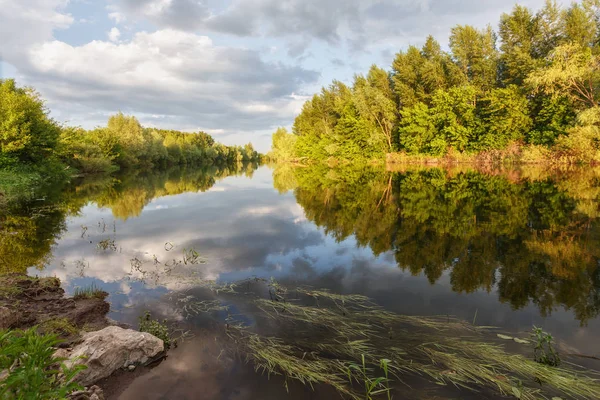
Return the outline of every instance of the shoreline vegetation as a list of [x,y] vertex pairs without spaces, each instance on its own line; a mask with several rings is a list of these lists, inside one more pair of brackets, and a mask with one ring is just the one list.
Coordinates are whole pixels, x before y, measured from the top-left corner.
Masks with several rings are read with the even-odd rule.
[[108,119],[107,125],[88,130],[78,127],[63,126],[51,118],[42,98],[33,88],[18,87],[13,79],[0,80],[0,204],[29,195],[37,188],[45,184],[66,181],[78,176],[98,174],[110,175],[120,170],[130,171],[179,166],[215,166],[223,168],[238,164],[260,162],[261,156],[250,143],[244,146],[228,146],[215,142],[212,136],[204,132],[187,133],[178,131],[143,127],[134,116],[127,116],[120,112]]
[[[537,328],[526,338],[505,335],[493,328],[479,326],[447,316],[410,316],[391,313],[362,295],[342,294],[306,287],[287,286],[272,280],[254,279],[219,285],[211,281],[197,282],[213,300],[188,299],[184,304],[186,319],[203,315],[214,322],[214,344],[224,355],[251,364],[257,372],[281,377],[286,388],[295,381],[317,390],[328,385],[346,399],[363,399],[390,398],[398,391],[418,391],[410,382],[426,382],[461,394],[479,393],[492,398],[507,396],[522,399],[551,398],[597,398],[600,394],[598,373],[561,360],[550,335]],[[35,278],[13,275],[7,278],[19,281],[15,286],[0,281],[0,287],[12,289],[0,294],[9,316],[16,316],[13,325],[25,330],[0,331],[0,373],[0,380],[6,384],[0,393],[11,398],[25,397],[34,393],[50,398],[74,398],[69,394],[84,388],[78,382],[94,385],[99,381],[88,377],[101,375],[86,370],[99,368],[85,359],[61,357],[67,346],[77,346],[79,335],[86,340],[109,323],[104,317],[108,309],[105,293],[93,288],[71,298],[64,298],[57,278]],[[166,345],[172,334],[165,323],[154,321],[150,330],[141,321],[151,321],[147,313],[140,321],[140,332],[149,332]],[[74,312],[50,315],[46,311],[53,302],[76,304]],[[33,303],[37,308],[23,318],[10,309],[13,299],[22,299],[21,308]],[[115,369],[113,377],[136,369],[127,366]],[[34,364],[27,363],[24,350],[37,360]],[[51,365],[60,363],[64,378]],[[252,325],[242,321],[248,316],[252,316]],[[231,313],[234,309],[243,310],[241,314]],[[88,349],[91,358],[96,357],[92,349]],[[92,327],[89,319],[100,323]]]
[[305,103],[290,132],[281,127],[272,135],[272,151],[267,156],[272,161],[304,163],[324,162],[331,165],[362,162],[417,163],[442,164],[449,163],[600,164],[600,1],[582,0],[562,9],[555,1],[548,0],[538,12],[517,4],[511,12],[502,16],[496,32],[489,24],[486,30],[460,24],[452,29],[447,51],[430,35],[422,47],[413,46],[397,53],[389,72],[373,64],[366,76],[356,75],[351,85],[336,80]]

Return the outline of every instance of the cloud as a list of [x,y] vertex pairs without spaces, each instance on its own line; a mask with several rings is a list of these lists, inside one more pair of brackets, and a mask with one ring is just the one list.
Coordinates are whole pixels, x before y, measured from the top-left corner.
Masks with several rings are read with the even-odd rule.
[[124,22],[127,20],[124,14],[117,12],[110,12],[108,15],[109,19],[113,21],[117,24],[119,24]]
[[[126,13],[143,16],[159,26],[193,31],[205,30],[245,37],[287,38],[290,56],[297,57],[305,52],[315,39],[333,46],[345,45],[353,51],[386,44],[401,45],[423,40],[428,34],[438,35],[444,43],[450,28],[456,24],[472,24],[478,26],[497,23],[500,14],[511,10],[514,3],[503,0],[347,0],[233,0],[229,6],[219,10],[203,2],[191,0],[116,0],[114,6]],[[543,6],[544,0],[521,0],[521,4],[537,9]],[[568,4],[568,0],[558,2]]]
[[52,39],[54,29],[64,29],[73,24],[74,19],[71,15],[61,12],[68,3],[68,0],[34,0],[20,1],[0,0],[0,57],[18,67],[24,49],[28,48],[32,43],[38,43]]
[[159,26],[176,29],[189,31],[197,29],[204,20],[210,16],[209,10],[202,2],[194,0],[121,0],[118,4],[119,8],[133,19],[145,18]]
[[315,82],[319,76],[317,72],[276,62],[265,62],[258,51],[232,47],[216,46],[209,37],[165,28],[155,32],[137,32],[130,40],[117,42],[121,32],[115,27],[108,34],[110,41],[95,40],[80,46],[73,46],[61,41],[55,40],[34,44],[27,50],[26,61],[19,63],[20,70],[27,78],[49,101],[50,108],[78,110],[77,114],[84,116],[92,111],[102,124],[108,114],[120,110],[140,116],[158,126],[192,130],[205,129],[220,129],[231,132],[238,131],[250,132],[267,130],[288,123],[299,109],[304,98],[296,95],[304,84]]
[[109,40],[112,42],[118,42],[119,38],[121,34],[118,28],[114,27],[113,27],[108,33],[107,35]]

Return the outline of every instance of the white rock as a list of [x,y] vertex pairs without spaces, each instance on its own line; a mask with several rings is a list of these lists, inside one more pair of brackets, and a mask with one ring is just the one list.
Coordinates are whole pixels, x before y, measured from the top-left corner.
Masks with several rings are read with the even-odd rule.
[[110,326],[101,330],[84,334],[82,343],[76,346],[72,351],[67,365],[71,366],[78,365],[86,365],[88,369],[82,370],[75,379],[82,385],[89,385],[108,376],[125,365],[134,364],[144,364],[164,352],[164,344],[162,340],[150,334],[114,326]]

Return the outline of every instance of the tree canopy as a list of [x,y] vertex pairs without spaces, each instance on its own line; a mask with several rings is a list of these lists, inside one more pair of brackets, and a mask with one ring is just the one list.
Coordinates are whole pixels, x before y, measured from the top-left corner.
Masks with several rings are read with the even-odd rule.
[[587,162],[600,162],[594,152],[583,154],[578,138],[600,142],[600,125],[578,115],[590,115],[589,110],[597,110],[600,93],[600,0],[582,0],[562,9],[554,0],[548,0],[537,12],[519,4],[501,16],[497,32],[489,24],[484,30],[467,25],[458,25],[451,30],[447,51],[431,36],[425,38],[422,48],[412,45],[396,54],[389,72],[373,64],[366,76],[356,75],[351,85],[336,81],[306,102],[294,123],[293,134],[298,139],[274,140],[273,149],[280,157],[308,161],[367,161],[383,158],[383,154],[396,152],[440,156],[455,152],[475,154],[521,148],[524,160],[543,153],[550,161]]

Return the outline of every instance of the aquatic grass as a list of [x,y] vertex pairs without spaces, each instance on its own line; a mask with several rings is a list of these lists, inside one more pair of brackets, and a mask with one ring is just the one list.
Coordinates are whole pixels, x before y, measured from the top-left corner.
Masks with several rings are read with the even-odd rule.
[[344,394],[353,399],[360,399],[360,396],[349,387],[345,379],[344,364],[336,359],[328,359],[319,357],[313,353],[308,353],[299,348],[284,342],[282,338],[268,337],[248,332],[245,328],[238,325],[229,325],[227,331],[228,336],[236,342],[244,355],[245,360],[252,363],[256,371],[272,375],[281,375],[286,379],[293,379],[314,389],[316,384],[326,384],[335,388],[339,393]]
[[559,366],[561,362],[560,356],[554,347],[552,335],[545,332],[540,328],[534,326],[531,336],[535,342],[534,347],[534,360],[539,363],[551,366]]
[[77,300],[78,299],[91,299],[96,298],[104,300],[108,294],[104,291],[96,286],[94,282],[91,285],[83,287],[76,287],[74,290],[73,298]]
[[[598,372],[592,371],[586,371],[587,375],[573,369],[559,368],[541,364],[517,354],[508,354],[501,346],[477,341],[458,339],[447,339],[442,342],[426,344],[419,346],[419,350],[428,356],[431,362],[429,365],[422,365],[421,370],[440,383],[451,383],[457,386],[473,390],[486,387],[495,387],[503,394],[514,393],[515,383],[522,381],[524,386],[528,382],[539,387],[546,387],[570,398],[583,399],[600,398],[600,384]],[[518,389],[522,399],[533,399],[537,397],[541,389],[532,387],[522,386]]]
[[[251,328],[232,324],[226,326],[229,337],[234,338],[235,346],[258,370],[302,382],[312,387],[318,383],[331,385],[338,391],[349,398],[360,399],[386,395],[386,388],[391,376],[400,384],[406,382],[406,376],[420,376],[441,385],[477,392],[495,392],[524,399],[533,399],[542,396],[563,396],[576,399],[600,398],[600,384],[596,372],[546,366],[523,356],[506,352],[502,346],[484,341],[488,330],[448,316],[417,317],[394,314],[383,309],[364,296],[347,296],[307,289],[285,290],[288,295],[297,294],[293,300],[279,295],[270,299],[249,298],[256,309],[249,312],[255,317],[256,325]],[[358,390],[348,380],[348,367],[362,364],[379,367],[363,369],[362,386],[366,383],[368,393]],[[277,332],[277,336],[269,336],[267,332]],[[233,291],[232,296],[243,295]]]
[[115,252],[119,249],[118,248],[114,239],[107,238],[109,239],[100,240],[97,245],[97,249],[104,251],[106,251],[110,250]]
[[384,372],[385,376],[377,377],[372,376],[373,372],[367,368],[365,357],[363,353],[361,356],[361,364],[350,363],[347,369],[348,379],[350,383],[354,380],[364,385],[364,400],[373,400],[378,395],[385,393],[387,394],[388,400],[391,400],[391,389],[386,385],[389,383],[388,374],[388,367],[391,360],[384,359],[380,361],[380,367]]

